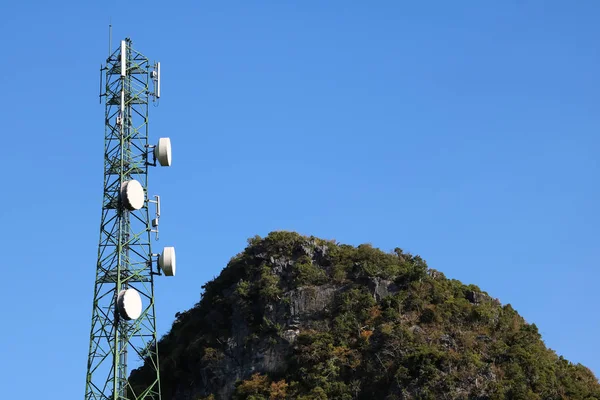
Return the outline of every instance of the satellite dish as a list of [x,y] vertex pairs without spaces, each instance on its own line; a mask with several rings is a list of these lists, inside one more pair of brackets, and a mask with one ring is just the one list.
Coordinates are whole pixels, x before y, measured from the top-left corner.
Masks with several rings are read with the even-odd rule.
[[154,153],[156,158],[162,166],[170,166],[172,158],[171,153],[171,145],[170,138],[160,138],[158,143],[155,148]]
[[141,184],[136,180],[125,181],[121,186],[121,192],[120,192],[122,204],[131,211],[141,209],[144,205],[145,199],[145,195],[144,190]]
[[160,268],[166,276],[174,276],[176,272],[176,259],[174,247],[165,247],[162,254],[160,256],[158,262]]
[[125,320],[133,320],[138,319],[142,312],[142,301],[140,296],[138,292],[132,288],[120,290],[117,300],[117,305],[119,313]]

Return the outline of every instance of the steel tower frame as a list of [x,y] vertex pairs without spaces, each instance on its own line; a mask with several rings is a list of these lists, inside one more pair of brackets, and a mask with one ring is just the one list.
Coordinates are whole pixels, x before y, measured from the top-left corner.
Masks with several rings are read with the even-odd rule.
[[[89,349],[86,379],[85,400],[133,400],[144,399],[161,400],[160,387],[154,293],[154,276],[160,273],[159,267],[154,267],[151,245],[151,236],[153,229],[150,218],[148,188],[148,167],[157,164],[148,139],[148,114],[149,102],[155,94],[150,88],[155,68],[144,55],[134,49],[130,39],[126,38],[115,51],[110,54],[101,70],[101,96],[105,101],[104,174],[104,186]],[[142,312],[138,319],[127,320],[121,316],[117,309],[117,297],[120,290],[134,288],[142,299]],[[155,374],[150,385],[143,388],[133,388],[128,381],[128,364],[132,355],[146,361]],[[120,192],[123,183],[133,179],[139,181],[145,193],[143,208],[131,212],[121,203]],[[102,78],[105,74],[103,87]]]

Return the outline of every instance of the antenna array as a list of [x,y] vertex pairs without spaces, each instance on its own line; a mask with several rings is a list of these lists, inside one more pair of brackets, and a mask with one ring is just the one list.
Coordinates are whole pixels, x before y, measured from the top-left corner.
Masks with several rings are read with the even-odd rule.
[[[85,400],[123,400],[144,399],[161,400],[160,387],[154,291],[154,276],[159,275],[174,276],[176,268],[174,247],[165,247],[161,254],[153,254],[151,248],[151,236],[154,232],[157,240],[160,214],[160,196],[150,200],[148,194],[148,166],[171,166],[171,144],[169,138],[160,138],[157,145],[150,145],[148,134],[148,101],[160,97],[160,63],[151,64],[146,57],[134,49],[131,41],[128,37],[110,54],[101,70],[100,97],[105,99],[104,174],[104,187],[89,350],[85,394]],[[150,386],[134,387],[128,382],[128,367],[133,356],[135,360],[142,360],[152,367],[154,375]],[[154,217],[150,218],[150,203],[155,207]]]

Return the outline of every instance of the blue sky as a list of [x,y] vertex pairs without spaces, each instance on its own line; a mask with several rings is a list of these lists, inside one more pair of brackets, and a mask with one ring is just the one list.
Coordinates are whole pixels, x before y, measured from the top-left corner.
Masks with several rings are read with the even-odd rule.
[[475,2],[315,2],[181,2],[176,6],[161,2],[1,2],[3,51],[0,66],[3,187],[0,203],[3,277],[1,285],[0,378],[5,398],[35,398],[26,393],[34,384],[48,399],[83,398],[102,192],[103,106],[98,104],[98,68],[106,57],[109,19],[113,25],[113,47],[127,35],[148,58],[162,62],[162,95],[160,106],[150,110],[151,137],[170,136],[173,144],[173,167],[151,170],[149,191],[162,196],[161,239],[157,247],[176,245],[179,275],[157,281],[158,325],[161,336],[170,328],[175,313],[193,306],[200,299],[201,285],[218,274],[230,258],[244,248],[247,238],[283,228],[351,244],[369,243],[388,251],[398,246],[425,258],[430,266],[466,283],[474,283],[504,303],[510,303],[529,321],[537,324],[547,345],[574,362],[582,362],[600,376],[598,297],[594,294],[599,278],[598,154],[600,122],[599,24],[600,2],[518,1]]

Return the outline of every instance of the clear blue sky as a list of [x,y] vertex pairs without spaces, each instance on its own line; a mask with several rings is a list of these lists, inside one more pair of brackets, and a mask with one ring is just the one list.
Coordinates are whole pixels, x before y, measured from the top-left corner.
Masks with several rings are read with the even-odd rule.
[[350,2],[346,1],[246,2],[124,2],[2,2],[0,88],[3,185],[0,210],[3,276],[1,280],[0,379],[3,398],[35,399],[34,386],[48,399],[83,398],[102,192],[103,106],[98,104],[98,69],[108,53],[107,26],[112,17],[114,46],[127,35],[148,58],[161,61],[163,85],[160,107],[151,109],[151,137],[171,136],[174,149],[173,167],[150,171],[150,192],[162,195],[161,246],[176,245],[179,276],[159,279],[157,290],[159,334],[169,330],[175,313],[193,306],[200,299],[201,285],[219,273],[231,256],[244,249],[248,237],[283,228],[351,244],[369,243],[388,251],[397,246],[426,258],[428,265],[466,283],[475,283],[537,324],[547,345],[574,362],[582,362],[600,376],[599,323],[597,284],[600,279],[598,157],[600,122],[600,52],[598,47],[600,3],[593,1],[508,1]]

